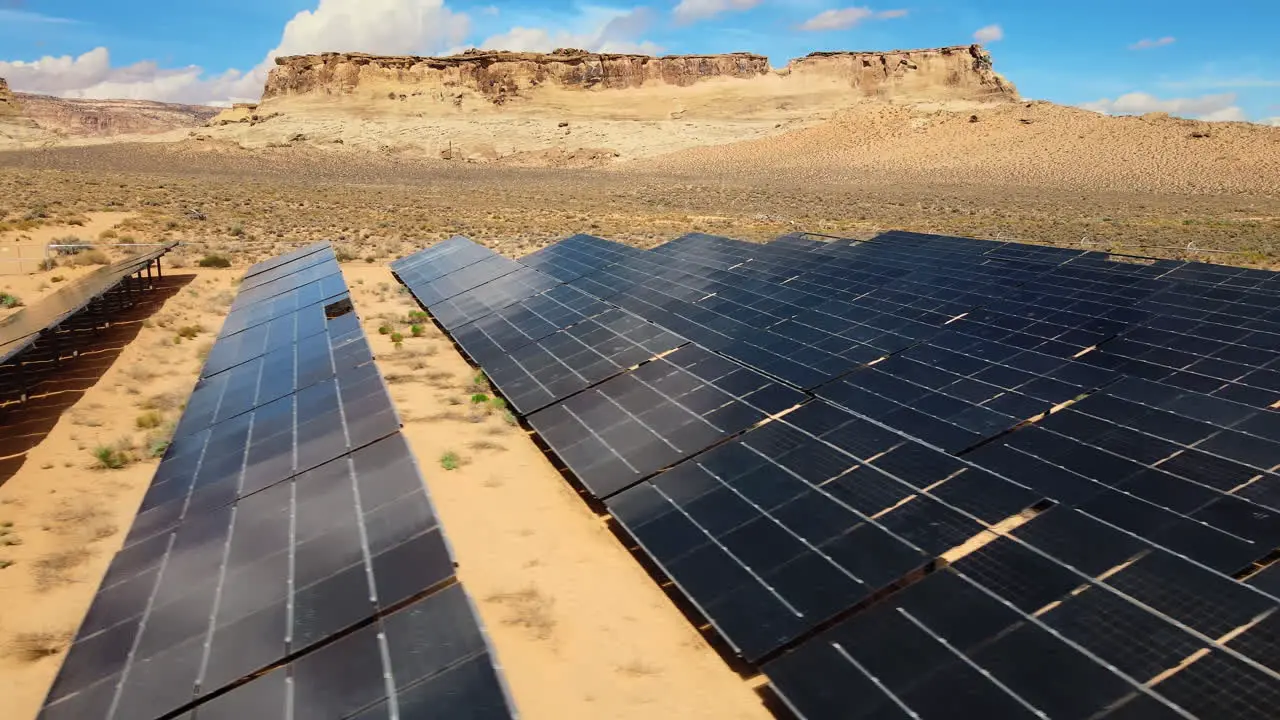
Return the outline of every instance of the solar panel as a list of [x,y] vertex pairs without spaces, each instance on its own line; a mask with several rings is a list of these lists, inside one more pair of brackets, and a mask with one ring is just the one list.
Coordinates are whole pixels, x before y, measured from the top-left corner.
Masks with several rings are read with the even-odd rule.
[[204,377],[185,413],[121,549],[113,560],[45,703],[42,718],[161,718],[193,710],[202,717],[348,717],[365,711],[371,717],[389,708],[449,707],[481,717],[511,717],[510,705],[471,605],[456,578],[452,556],[348,298],[313,311],[311,307],[281,317],[297,327],[304,312],[319,332],[289,338],[265,356],[236,339],[252,330],[221,338],[209,356],[232,368]]
[[[694,232],[644,252],[577,235],[520,261],[567,284],[498,310],[482,306],[452,333],[550,449],[739,655],[761,668],[800,717],[1266,717],[1280,687],[1275,635],[1280,609],[1273,550],[1280,545],[1280,381],[1280,274],[1201,264],[894,231],[866,241],[821,241],[794,234],[762,246]],[[623,321],[661,328],[686,345],[650,361],[656,348],[630,348],[601,326]],[[603,362],[618,347],[641,360]]]
[[657,471],[801,402],[804,395],[696,346],[687,346],[535,413],[527,420],[593,495],[605,498]]
[[612,309],[587,319],[491,362],[485,366],[486,375],[518,413],[528,414],[594,385],[664,353],[686,344],[685,340],[622,310]]
[[435,319],[448,330],[489,315],[516,302],[527,299],[560,285],[558,281],[535,270],[521,268],[437,303],[427,305]]
[[521,264],[540,271],[562,282],[568,282],[598,270],[606,266],[642,252],[635,248],[588,235],[575,235],[518,259]]
[[177,243],[171,243],[150,252],[129,258],[99,269],[69,285],[59,288],[56,292],[34,305],[24,308],[0,321],[0,364],[6,363],[30,347],[42,333],[55,329],[58,325],[85,309],[94,301],[111,291],[131,275],[149,267],[150,263],[159,261]]
[[565,284],[518,302],[452,330],[453,338],[476,363],[482,366],[584,319],[600,314],[614,307]]

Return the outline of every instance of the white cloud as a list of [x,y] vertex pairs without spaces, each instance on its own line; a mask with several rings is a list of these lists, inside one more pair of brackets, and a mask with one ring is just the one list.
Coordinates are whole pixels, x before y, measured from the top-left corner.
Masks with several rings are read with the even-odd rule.
[[1143,114],[1153,112],[1163,112],[1173,115],[1211,121],[1246,121],[1247,119],[1242,109],[1235,104],[1238,96],[1234,93],[1212,94],[1198,97],[1162,99],[1147,93],[1136,92],[1123,95],[1114,100],[1104,99],[1089,103],[1081,104],[1082,108],[1106,114]]
[[442,0],[319,0],[316,9],[300,12],[284,26],[279,44],[267,53],[263,61],[246,73],[233,69],[212,76],[196,65],[168,70],[148,61],[112,68],[108,50],[101,46],[79,56],[45,57],[32,62],[0,62],[0,77],[6,77],[14,90],[81,98],[121,98],[193,103],[222,103],[257,99],[277,56],[331,51],[388,54],[432,54],[463,41],[471,28],[468,15],[451,11]]
[[481,49],[529,52],[547,52],[559,48],[576,48],[595,52],[657,54],[662,51],[661,47],[649,41],[640,40],[640,36],[652,25],[653,13],[647,8],[637,8],[629,11],[609,10],[594,8],[584,13],[582,18],[565,24],[569,29],[563,27],[552,30],[541,28],[515,27],[507,32],[487,38],[480,45]]
[[1003,39],[1004,35],[1002,27],[998,24],[993,24],[981,28],[974,32],[973,38],[980,43],[989,43],[998,41]]
[[76,20],[46,15],[39,13],[14,9],[8,9],[0,8],[0,25],[24,23],[37,24],[75,24]]
[[1176,42],[1176,38],[1170,36],[1167,36],[1156,39],[1143,39],[1129,46],[1130,50],[1137,50],[1150,49],[1170,45]]
[[725,12],[735,12],[749,10],[759,5],[764,0],[682,0],[673,11],[674,18],[681,23],[691,23],[710,18]]
[[264,78],[253,78],[233,69],[218,75],[206,77],[202,69],[196,66],[166,69],[145,61],[122,67],[112,67],[108,50],[102,46],[76,57],[66,56],[57,57],[47,56],[32,62],[0,62],[0,77],[5,77],[13,90],[76,98],[99,99],[146,99],[195,104],[206,104],[212,101],[251,100],[260,94]]
[[1280,127],[1280,115],[1275,117],[1261,119],[1261,124],[1266,125]]
[[900,18],[908,14],[908,10],[897,10],[875,11],[866,7],[852,7],[848,8],[827,10],[811,18],[799,26],[799,30],[812,31],[828,31],[849,29],[866,20],[878,20]]

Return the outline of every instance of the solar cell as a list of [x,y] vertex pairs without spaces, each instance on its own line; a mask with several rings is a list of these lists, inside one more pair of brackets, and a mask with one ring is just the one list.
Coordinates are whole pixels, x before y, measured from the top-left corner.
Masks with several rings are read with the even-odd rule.
[[535,270],[520,268],[462,293],[428,306],[435,319],[448,330],[486,316],[515,302],[533,297],[558,285],[558,281]]
[[587,319],[492,361],[485,366],[488,378],[518,413],[529,414],[685,344],[685,340],[622,310],[612,309]]
[[529,298],[518,301],[496,312],[456,328],[452,332],[453,338],[477,364],[484,366],[512,352],[583,320],[610,310],[612,306],[570,286],[561,285]]
[[801,402],[804,395],[696,346],[686,346],[673,353],[618,376],[529,416],[529,422],[590,492],[598,497],[607,497],[657,471]]
[[569,237],[519,259],[520,264],[540,271],[562,282],[569,282],[633,255],[643,252],[630,246],[612,242],[593,236],[580,234]]

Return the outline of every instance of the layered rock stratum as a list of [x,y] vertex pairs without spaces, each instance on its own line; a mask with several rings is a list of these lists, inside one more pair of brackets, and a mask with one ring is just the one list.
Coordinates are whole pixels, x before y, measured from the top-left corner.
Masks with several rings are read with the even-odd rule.
[[1015,87],[994,72],[990,54],[978,45],[919,50],[815,53],[789,62],[784,68],[774,71],[765,56],[748,53],[662,56],[594,53],[575,49],[560,49],[548,54],[474,50],[448,57],[390,56],[344,53],[278,57],[265,85],[262,101],[301,96],[364,96],[393,102],[419,98],[460,106],[470,95],[500,105],[554,89],[596,91],[627,90],[658,86],[685,88],[718,80],[757,81],[775,76],[789,80],[782,88],[770,83],[771,92],[786,94],[785,85],[826,84],[849,100],[927,93],[936,99],[1017,99]]
[[4,78],[0,78],[0,117],[12,116],[16,116],[19,112],[16,99]]

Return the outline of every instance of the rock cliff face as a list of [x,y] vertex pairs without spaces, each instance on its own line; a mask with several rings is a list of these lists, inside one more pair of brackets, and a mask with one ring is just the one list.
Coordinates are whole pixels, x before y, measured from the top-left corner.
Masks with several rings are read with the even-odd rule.
[[[640,55],[601,54],[563,48],[549,54],[477,51],[446,57],[386,56],[335,53],[277,58],[264,89],[263,102],[283,97],[364,95],[395,100],[427,93],[460,100],[466,95],[478,94],[498,106],[548,87],[572,90],[616,90],[660,85],[687,87],[710,80],[726,78],[748,81],[775,74],[764,56],[747,53],[653,57]],[[926,50],[897,51],[889,53],[817,53],[793,61],[776,74],[785,78],[819,79],[849,87],[859,96],[891,96],[899,92],[932,91],[943,97],[985,99],[1016,98],[1016,90],[993,71],[990,55],[978,45]]]
[[43,129],[60,135],[76,137],[107,137],[131,134],[154,134],[176,129],[201,126],[219,112],[219,108],[130,100],[92,100],[68,99],[17,92],[15,105],[20,106],[20,115],[34,122]]
[[819,52],[790,62],[784,71],[796,75],[835,75],[848,81],[849,86],[866,96],[883,97],[904,94],[916,96],[935,96],[939,99],[1018,100],[1015,86],[994,71],[991,54],[978,44],[922,50],[903,50],[887,52]]
[[18,109],[16,99],[10,90],[5,79],[0,78],[0,117],[18,115]]

